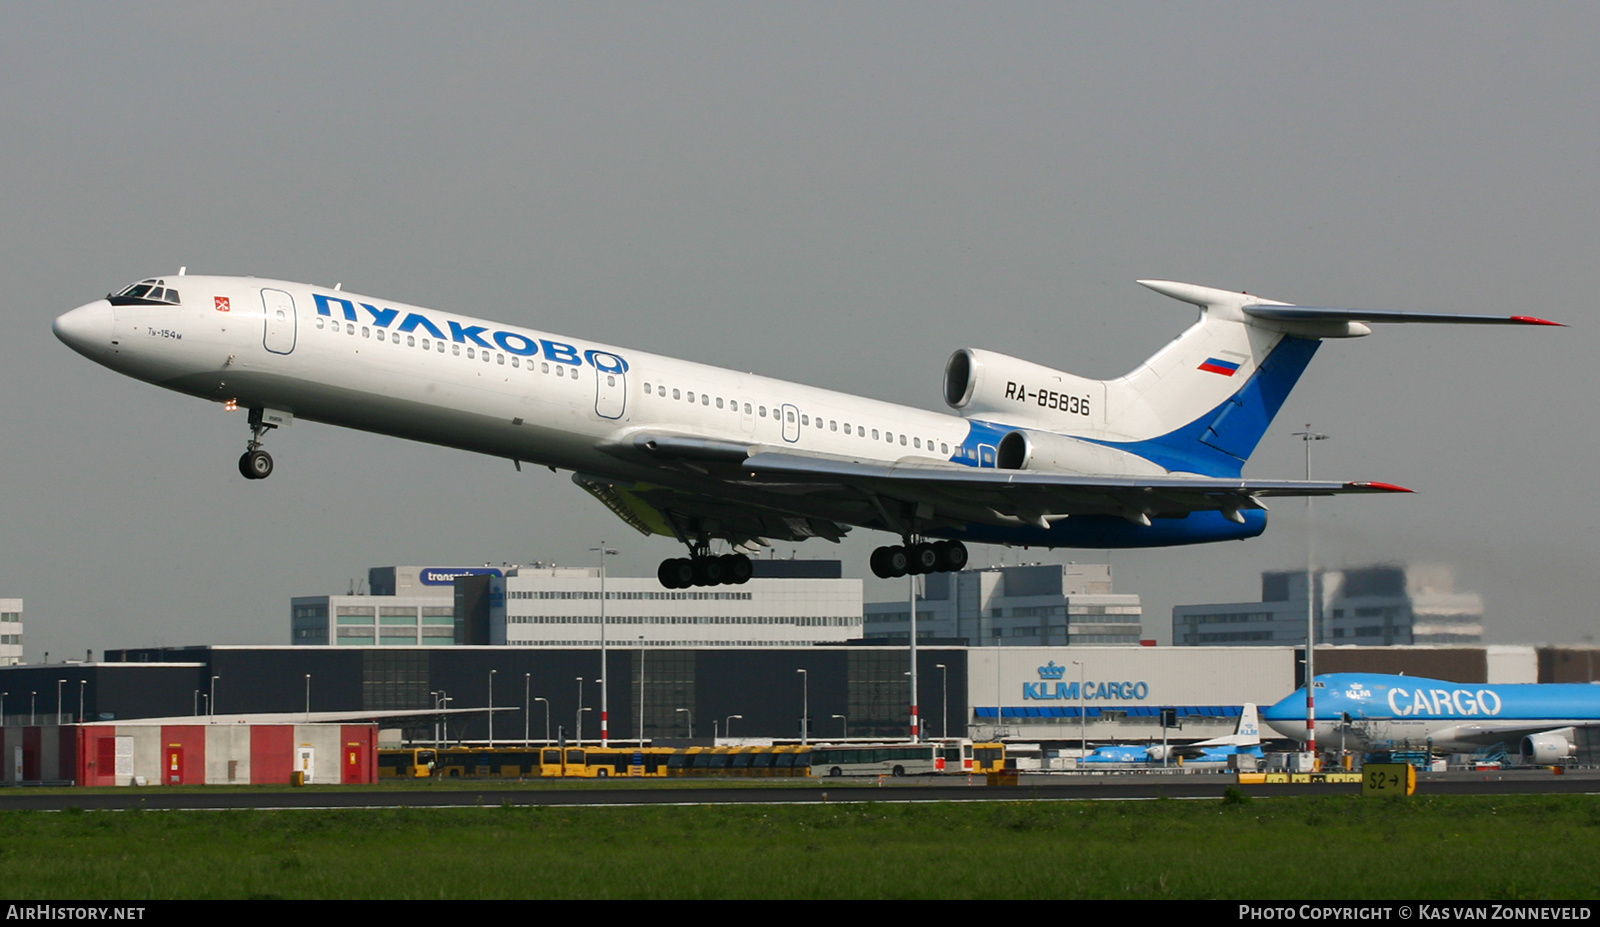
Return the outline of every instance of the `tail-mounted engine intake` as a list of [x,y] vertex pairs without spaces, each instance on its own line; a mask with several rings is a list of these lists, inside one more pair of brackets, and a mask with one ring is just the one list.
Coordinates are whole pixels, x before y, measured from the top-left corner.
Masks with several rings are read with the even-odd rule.
[[997,446],[996,465],[998,469],[1021,470],[1035,470],[1091,474],[1160,475],[1166,472],[1159,466],[1141,457],[1098,444],[1048,432],[1019,429],[1005,434]]
[[955,351],[947,363],[943,392],[946,403],[966,416],[996,415],[1008,420],[1024,420],[1048,431],[1071,433],[1091,432],[1103,426],[1105,419],[1105,384],[1009,356],[972,348]]

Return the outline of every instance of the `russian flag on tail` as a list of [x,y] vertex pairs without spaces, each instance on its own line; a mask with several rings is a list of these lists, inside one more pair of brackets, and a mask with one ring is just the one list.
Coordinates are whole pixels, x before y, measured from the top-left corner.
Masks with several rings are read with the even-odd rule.
[[1200,364],[1197,369],[1231,377],[1239,368],[1241,364],[1214,357],[1210,357]]

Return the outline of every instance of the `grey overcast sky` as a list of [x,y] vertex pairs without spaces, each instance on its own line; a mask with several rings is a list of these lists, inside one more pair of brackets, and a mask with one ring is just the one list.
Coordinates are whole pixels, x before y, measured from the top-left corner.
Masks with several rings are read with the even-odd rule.
[[[1316,476],[1397,481],[1419,494],[1319,502],[1319,551],[1331,565],[1401,558],[1454,563],[1462,586],[1485,596],[1491,642],[1574,642],[1596,631],[1596,269],[1600,224],[1600,7],[1594,4],[952,3],[9,3],[0,6],[0,252],[5,268],[0,408],[0,595],[26,598],[28,659],[153,644],[288,643],[290,595],[341,592],[370,565],[582,560],[600,539],[622,548],[617,569],[645,573],[678,546],[636,535],[560,474],[305,422],[270,437],[278,472],[261,484],[238,477],[245,417],[108,372],[71,352],[50,334],[53,316],[151,273],[239,273],[302,280],[939,409],[941,369],[951,350],[977,345],[1098,378],[1120,375],[1190,324],[1193,310],[1134,285],[1140,276],[1188,280],[1306,304],[1536,314],[1571,322],[1570,330],[1395,327],[1325,346],[1246,471],[1256,477],[1299,477],[1303,424],[1333,436],[1314,450]],[[1302,504],[1278,502],[1265,537],[1212,547],[1110,553],[1118,590],[1144,596],[1146,634],[1167,642],[1173,604],[1255,599],[1259,571],[1304,563]],[[861,532],[839,547],[813,540],[800,556],[842,556],[854,576],[883,537]],[[975,561],[1105,560],[1107,552],[978,549]],[[869,598],[898,597],[904,585],[868,579]]]

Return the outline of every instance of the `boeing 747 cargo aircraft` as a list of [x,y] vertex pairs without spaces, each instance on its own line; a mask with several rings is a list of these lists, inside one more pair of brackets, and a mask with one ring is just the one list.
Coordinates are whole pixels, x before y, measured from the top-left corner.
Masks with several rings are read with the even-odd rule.
[[1140,281],[1150,289],[1200,307],[1196,323],[1123,378],[1095,381],[1016,358],[972,348],[956,351],[945,367],[942,396],[954,414],[934,412],[323,287],[250,277],[179,275],[141,281],[56,318],[55,335],[89,359],[133,378],[248,412],[250,436],[238,469],[249,480],[269,477],[274,463],[262,445],[269,431],[301,418],[572,471],[574,481],[640,532],[677,538],[691,555],[662,562],[658,577],[669,588],[745,581],[751,573],[747,550],[774,540],[839,539],[855,526],[890,532],[903,542],[875,550],[870,565],[880,578],[961,569],[968,559],[964,541],[1047,547],[1114,548],[1190,544],[1255,537],[1266,528],[1265,498],[1407,491],[1381,482],[1246,480],[1240,471],[1323,339],[1365,336],[1374,322],[1557,324],[1543,319],[1302,307],[1223,290],[1166,281]]
[[[1317,738],[1325,744],[1341,737],[1351,749],[1427,747],[1446,752],[1476,752],[1496,744],[1520,745],[1520,754],[1530,762],[1548,765],[1578,755],[1579,747],[1600,743],[1600,684],[1466,684],[1426,678],[1364,673],[1319,675],[1315,680],[1317,709],[1325,714],[1317,721]],[[1285,737],[1304,740],[1306,728],[1306,690],[1302,688],[1262,711],[1261,718]]]

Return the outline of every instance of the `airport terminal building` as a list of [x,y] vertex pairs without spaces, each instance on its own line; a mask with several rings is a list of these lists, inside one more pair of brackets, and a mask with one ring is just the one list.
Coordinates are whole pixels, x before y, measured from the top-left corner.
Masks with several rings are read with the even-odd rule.
[[0,666],[19,664],[23,661],[23,598],[0,598]]
[[[1364,567],[1317,571],[1310,606],[1314,610],[1319,644],[1380,646],[1426,644],[1450,646],[1479,644],[1483,635],[1484,605],[1479,594],[1456,590],[1453,572],[1447,565],[1381,564]],[[1261,574],[1261,602],[1175,606],[1172,620],[1173,644],[1183,646],[1258,646],[1276,644],[1303,644],[1306,638],[1308,601],[1305,571],[1274,571]]]
[[[963,642],[970,646],[1089,645],[1135,645],[1141,642],[1142,606],[1138,595],[1113,594],[1109,564],[1037,564],[933,574],[922,577],[917,608],[917,638]],[[867,638],[908,642],[910,633],[909,593],[898,601],[871,602],[865,606],[865,630]]]
[[[385,647],[510,646],[599,646],[601,613],[599,568],[508,564],[501,567],[374,567],[368,571],[368,594],[300,596],[291,599],[291,643],[301,646]],[[605,577],[605,613],[608,639],[618,645],[657,647],[780,647],[842,642],[862,638],[862,580],[844,577],[837,560],[756,560],[752,561],[752,578],[748,583],[691,590],[665,590],[655,577]]]

